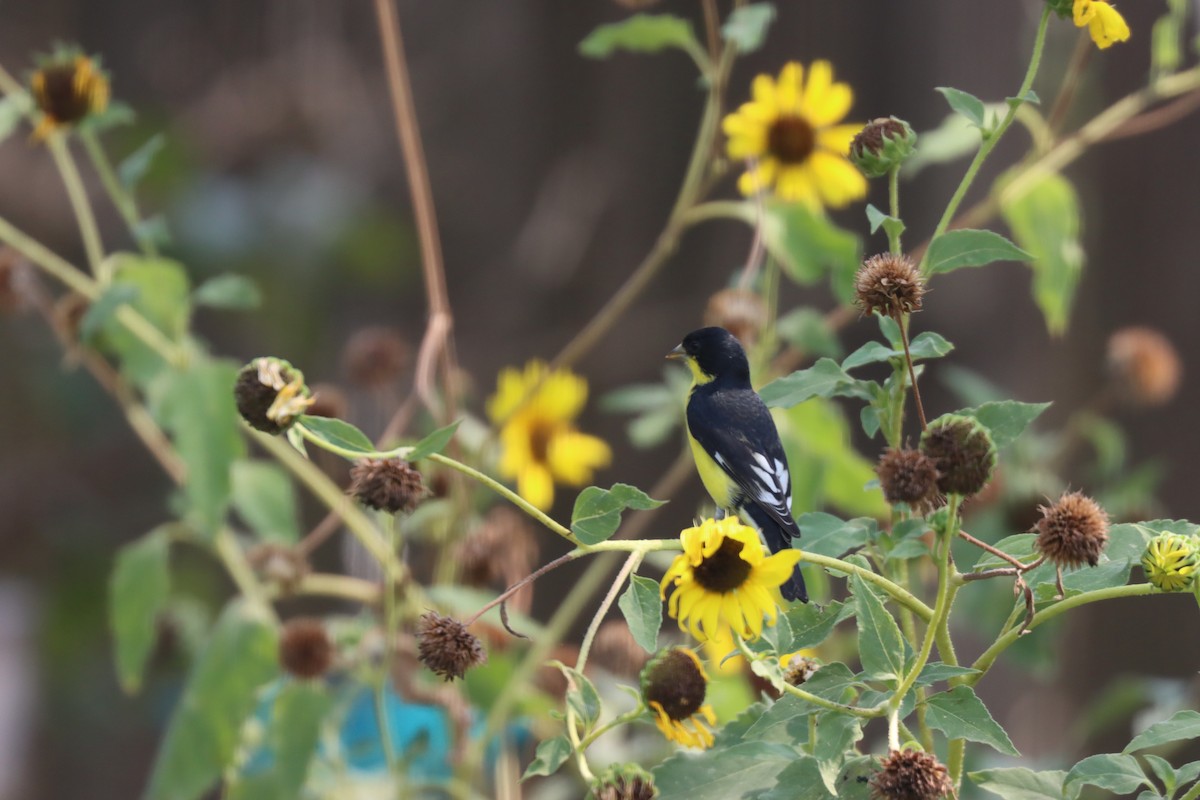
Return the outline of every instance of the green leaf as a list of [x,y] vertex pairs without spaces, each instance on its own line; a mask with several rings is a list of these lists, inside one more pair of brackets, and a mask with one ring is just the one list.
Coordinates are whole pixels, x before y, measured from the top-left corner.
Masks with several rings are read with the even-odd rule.
[[662,603],[658,582],[633,574],[629,586],[618,600],[618,605],[626,620],[631,633],[638,644],[649,653],[656,653],[659,632],[662,624]]
[[156,133],[121,162],[117,168],[118,177],[126,189],[134,189],[148,171],[154,159],[163,148],[166,142],[164,134]]
[[1154,774],[1163,784],[1165,797],[1170,797],[1174,794],[1178,781],[1174,767],[1165,758],[1148,753],[1141,756],[1150,767]]
[[985,403],[977,407],[959,410],[955,413],[975,418],[988,430],[998,450],[1002,449],[1016,440],[1032,422],[1050,407],[1051,403],[1024,403],[1010,400]]
[[[1008,536],[993,545],[997,549],[1021,561],[1026,562],[1030,561],[1038,552],[1035,546],[1037,534],[1025,533]],[[1010,563],[985,551],[974,564],[973,571],[980,571],[997,567],[1011,566]]]
[[707,750],[699,754],[683,753],[668,758],[652,770],[655,784],[660,790],[659,800],[727,800],[751,796],[773,787],[779,774],[798,757],[796,751],[790,747],[774,743],[748,742],[717,750]]
[[1020,755],[1004,730],[993,718],[971,688],[965,685],[955,687],[949,691],[933,695],[926,702],[926,718],[930,727],[941,731],[950,739],[960,738],[989,745],[1001,753],[1016,757]]
[[[812,285],[824,279],[827,273],[831,274],[840,298],[848,301],[852,296],[853,276],[861,265],[861,244],[857,236],[836,226],[822,214],[815,213],[803,204],[770,202],[766,204],[762,227],[763,243],[768,252],[777,259],[784,272],[794,281],[802,285]],[[754,202],[741,203],[741,217],[752,226],[758,223],[759,210]]]
[[449,444],[462,420],[460,419],[431,433],[419,441],[408,455],[407,460],[415,462],[442,451]]
[[642,53],[655,53],[668,48],[678,48],[690,53],[704,52],[696,38],[690,21],[670,14],[636,14],[620,22],[601,25],[591,32],[579,45],[579,50],[582,55],[592,58],[606,58],[618,50]]
[[846,703],[851,701],[852,690],[861,682],[845,664],[838,662],[833,662],[823,666],[805,682],[804,687],[807,691],[823,698],[838,702]]
[[813,308],[798,308],[779,318],[776,324],[776,332],[784,341],[806,353],[819,356],[840,357],[842,350],[841,343],[826,321],[823,314]]
[[[798,755],[796,759],[777,775],[777,785],[767,793],[753,795],[756,800],[832,800],[835,796],[826,787],[827,777],[817,759],[808,755]],[[844,798],[845,794],[839,793],[839,796]]]
[[858,518],[846,521],[825,512],[809,512],[799,516],[796,520],[802,536],[795,542],[795,546],[800,550],[836,558],[867,543],[870,533],[877,523],[867,518]]
[[831,359],[822,357],[811,367],[797,371],[771,382],[760,390],[759,394],[767,405],[774,408],[790,408],[814,397],[828,397],[842,396],[870,400],[869,382],[861,381],[850,376],[844,369]]
[[867,204],[866,213],[870,227],[870,233],[875,234],[881,226],[889,237],[899,237],[907,228],[900,219],[889,215],[879,209],[872,204]]
[[115,642],[115,656],[117,673],[122,689],[130,694],[140,689],[144,667],[157,639],[157,620],[169,597],[168,537],[163,529],[159,528],[125,546],[118,552],[109,585],[109,619]]
[[32,102],[28,94],[23,93],[7,94],[0,101],[0,143],[13,133],[31,109]]
[[206,280],[192,292],[192,303],[214,308],[232,310],[250,310],[260,307],[262,299],[261,293],[257,285],[248,277],[233,273],[224,273]]
[[746,742],[771,742],[787,744],[806,741],[808,734],[808,717],[812,714],[818,712],[820,708],[793,695],[783,694],[780,699],[769,705],[744,733],[740,740]]
[[981,788],[1008,800],[1059,800],[1063,797],[1062,788],[1066,775],[1066,771],[1051,771],[1035,772],[1026,768],[993,768],[969,773],[968,778]]
[[567,760],[573,752],[572,746],[566,735],[560,735],[553,738],[544,740],[539,743],[533,760],[526,769],[522,777],[522,781],[535,776],[548,776],[554,774]]
[[[884,362],[893,359],[904,359],[904,352],[902,348],[890,348],[877,341],[872,341],[865,344],[845,359],[842,363],[843,370],[850,370],[867,364]],[[923,332],[913,339],[909,349],[914,362],[927,359],[943,357],[954,349],[951,343],[935,332]]]
[[850,578],[850,586],[857,603],[857,620],[859,643],[859,653],[863,669],[869,680],[900,680],[905,672],[905,645],[903,636],[895,620],[887,610],[882,600],[868,584],[856,574]]
[[1168,719],[1154,724],[1133,738],[1122,752],[1129,753],[1159,746],[1163,744],[1176,741],[1200,739],[1200,713],[1193,710],[1181,710]]
[[220,776],[233,757],[243,722],[254,709],[257,690],[277,675],[277,633],[271,622],[239,600],[229,605],[216,624],[210,640],[191,671],[157,756],[145,797],[149,800],[195,800],[201,797]]
[[567,692],[566,701],[586,730],[590,730],[598,720],[602,707],[599,695],[592,681],[576,669],[567,667],[560,662],[549,662],[554,666],[558,667],[573,687]]
[[376,452],[375,446],[365,434],[352,424],[335,418],[317,417],[305,415],[298,420],[297,424],[302,426],[317,438],[332,445],[336,448],[358,454],[370,454]]
[[774,5],[768,2],[759,2],[736,8],[732,11],[721,29],[723,38],[735,45],[740,53],[745,54],[750,53],[760,48],[772,23],[777,15]]
[[293,800],[299,797],[319,742],[322,721],[333,705],[333,699],[322,684],[309,682],[293,682],[286,685],[273,700],[266,743],[270,757],[270,766],[242,777],[228,788],[229,800]]
[[975,126],[981,129],[985,127],[985,106],[979,98],[967,92],[951,87],[936,87],[936,91],[942,94],[952,109],[969,121]]
[[244,522],[264,540],[293,544],[299,540],[299,522],[297,512],[297,500],[293,485],[287,472],[274,463],[260,460],[239,460],[232,464],[232,505]]
[[946,664],[942,662],[928,662],[918,675],[917,684],[926,685],[947,681],[953,678],[979,674],[979,670],[955,665]]
[[125,284],[112,284],[93,302],[89,304],[79,324],[79,337],[81,342],[90,343],[94,338],[109,322],[119,307],[129,304],[140,295],[139,287]]
[[244,455],[245,445],[239,433],[239,418],[232,391],[239,369],[231,362],[196,355],[185,369],[164,372],[149,389],[153,409],[164,429],[170,434],[178,452],[187,467],[187,478],[182,491],[188,503],[189,519],[203,535],[213,535],[223,519],[230,500],[232,464]]
[[592,545],[606,540],[615,533],[620,524],[622,511],[627,508],[638,510],[649,510],[663,505],[665,501],[654,500],[637,488],[626,484],[617,483],[609,491],[593,486],[585,488],[576,499],[572,515],[571,530],[584,544]]
[[1030,188],[1014,198],[1003,201],[1002,214],[1019,245],[1031,255],[1034,298],[1052,334],[1062,334],[1067,327],[1076,289],[1084,266],[1085,254],[1080,240],[1081,220],[1080,203],[1075,189],[1067,179],[1056,173],[1042,178]]
[[902,177],[910,178],[927,166],[952,162],[975,152],[981,144],[980,130],[969,121],[954,112],[946,116],[936,129],[920,132],[918,139],[921,145],[904,164],[902,168]]
[[822,607],[815,603],[795,604],[784,615],[790,629],[790,636],[778,643],[778,650],[781,654],[818,646],[826,640],[838,622],[842,619],[844,604],[837,601],[832,601]]
[[[182,265],[169,259],[144,257],[126,253],[116,253],[105,261],[114,274],[112,287],[125,287],[137,293],[128,297],[128,304],[172,342],[182,341],[190,320],[189,281]],[[161,356],[125,328],[115,316],[103,323],[98,345],[119,358],[122,372],[139,387],[144,388],[162,370],[164,363]]]
[[1072,799],[1078,796],[1084,785],[1094,785],[1120,795],[1127,795],[1144,786],[1151,786],[1136,758],[1127,754],[1101,754],[1088,757],[1078,763],[1069,771],[1064,784],[1064,797]]
[[986,265],[996,261],[1027,261],[1032,259],[1032,255],[1018,247],[1001,235],[989,230],[959,229],[946,232],[934,239],[927,252],[926,261],[929,274],[946,273],[960,268]]

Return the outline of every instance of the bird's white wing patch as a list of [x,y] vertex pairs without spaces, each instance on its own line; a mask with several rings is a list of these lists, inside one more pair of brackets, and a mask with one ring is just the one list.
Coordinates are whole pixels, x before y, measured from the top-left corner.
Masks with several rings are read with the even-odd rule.
[[755,451],[752,455],[755,463],[749,465],[755,477],[754,483],[755,499],[762,504],[790,514],[792,502],[790,478],[786,465],[778,459],[771,459]]

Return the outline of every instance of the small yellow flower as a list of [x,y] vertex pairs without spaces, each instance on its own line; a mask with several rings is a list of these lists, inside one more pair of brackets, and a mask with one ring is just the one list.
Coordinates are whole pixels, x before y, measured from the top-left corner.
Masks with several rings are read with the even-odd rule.
[[1183,591],[1189,588],[1195,579],[1200,552],[1196,540],[1190,537],[1172,533],[1162,533],[1150,541],[1142,558],[1142,566],[1148,581],[1160,590],[1170,592]]
[[498,468],[503,477],[516,480],[518,494],[536,507],[545,511],[553,504],[555,483],[581,487],[591,480],[594,470],[609,465],[612,451],[602,439],[578,432],[572,423],[586,404],[588,389],[586,380],[568,370],[552,370],[543,362],[536,360],[528,363],[523,370],[506,368],[499,375],[497,392],[487,401],[487,412],[493,421],[501,426],[500,437],[503,452]]
[[109,79],[92,59],[82,54],[62,53],[52,57],[47,64],[34,72],[30,84],[31,93],[42,117],[33,135],[34,141],[41,141],[54,130],[76,124],[89,115],[98,114],[107,108],[110,92]]
[[1092,39],[1099,49],[1106,49],[1116,42],[1124,42],[1130,38],[1131,32],[1122,15],[1109,3],[1102,0],[1074,0],[1073,13],[1074,24],[1078,27],[1087,26]]
[[656,725],[667,739],[691,747],[706,748],[712,745],[714,738],[708,727],[716,724],[716,716],[711,706],[704,704],[709,679],[697,655],[690,648],[674,647],[657,653],[642,671],[640,678],[643,700],[654,713]]
[[791,577],[793,568],[801,559],[801,551],[788,549],[767,557],[756,530],[741,523],[737,517],[731,516],[719,521],[708,518],[699,526],[684,530],[680,535],[684,550],[673,562],[661,581],[661,595],[666,598],[668,586],[673,587],[669,605],[669,614],[678,620],[679,626],[701,641],[720,637],[724,624],[745,639],[757,638],[761,634],[765,617],[773,626],[781,599],[778,587]]
[[777,80],[768,75],[757,75],[752,84],[753,99],[724,118],[723,128],[728,137],[727,152],[731,159],[757,161],[738,181],[739,191],[748,196],[772,187],[779,200],[801,202],[813,208],[830,207],[839,208],[864,197],[867,189],[866,179],[848,159],[850,142],[862,128],[862,124],[838,124],[845,116],[853,101],[853,92],[847,84],[833,81],[833,70],[829,61],[819,60],[810,65],[806,82],[802,65],[792,61],[784,66]]

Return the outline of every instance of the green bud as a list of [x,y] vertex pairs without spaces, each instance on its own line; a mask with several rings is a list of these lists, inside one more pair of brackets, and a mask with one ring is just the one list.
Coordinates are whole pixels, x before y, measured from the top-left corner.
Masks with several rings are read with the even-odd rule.
[[1166,532],[1158,535],[1150,541],[1143,555],[1141,562],[1147,581],[1162,591],[1173,592],[1187,590],[1194,582],[1198,563],[1200,563],[1200,545],[1195,537]]
[[884,176],[911,156],[915,150],[917,136],[907,122],[893,117],[877,119],[867,124],[853,139],[849,149],[849,158],[866,177],[871,178]]

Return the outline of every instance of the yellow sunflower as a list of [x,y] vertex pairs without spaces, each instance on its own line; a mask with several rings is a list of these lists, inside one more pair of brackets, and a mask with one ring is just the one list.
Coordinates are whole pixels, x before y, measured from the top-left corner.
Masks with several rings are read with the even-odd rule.
[[778,587],[791,577],[793,568],[802,558],[799,550],[786,550],[767,557],[756,530],[741,523],[737,517],[731,516],[719,521],[708,518],[698,526],[684,530],[680,535],[684,550],[674,561],[662,579],[660,591],[665,600],[669,584],[673,589],[669,605],[669,614],[678,620],[679,626],[701,641],[720,637],[723,624],[747,640],[761,635],[765,617],[773,626],[781,599]]
[[487,412],[494,423],[501,425],[500,436],[502,455],[498,468],[503,478],[516,479],[518,494],[536,507],[545,511],[553,504],[555,483],[582,486],[590,481],[594,470],[609,465],[612,451],[602,439],[578,432],[572,423],[586,404],[588,389],[586,380],[568,370],[551,370],[542,360],[528,362],[523,371],[508,367],[499,374],[497,391],[487,402]]
[[1197,566],[1200,561],[1200,549],[1195,538],[1172,533],[1161,533],[1149,542],[1142,558],[1142,566],[1148,582],[1163,591],[1169,592],[1184,591],[1191,586],[1197,573]]
[[691,747],[706,748],[712,745],[714,738],[708,726],[716,725],[716,716],[711,706],[704,704],[709,679],[697,655],[690,648],[674,647],[657,653],[641,672],[640,683],[644,702],[654,712],[656,725],[667,739]]
[[780,200],[803,203],[815,208],[826,206],[837,208],[866,196],[867,181],[848,159],[849,144],[862,124],[838,124],[845,116],[853,102],[853,92],[847,84],[833,81],[833,70],[829,61],[819,60],[810,65],[806,82],[802,65],[793,61],[784,66],[777,80],[768,75],[757,75],[752,84],[753,99],[723,119],[723,128],[728,137],[727,152],[732,160],[753,160],[752,166],[739,178],[738,189],[747,196],[771,188]]
[[1092,39],[1099,49],[1106,49],[1116,42],[1124,42],[1130,38],[1131,32],[1124,18],[1110,3],[1099,0],[1074,0],[1073,11],[1074,24],[1078,27],[1087,26]]
[[30,84],[31,93],[42,117],[33,135],[34,141],[40,141],[56,129],[76,124],[91,114],[98,114],[107,108],[110,92],[109,80],[93,59],[84,55],[64,51],[52,56],[48,62],[33,73]]

